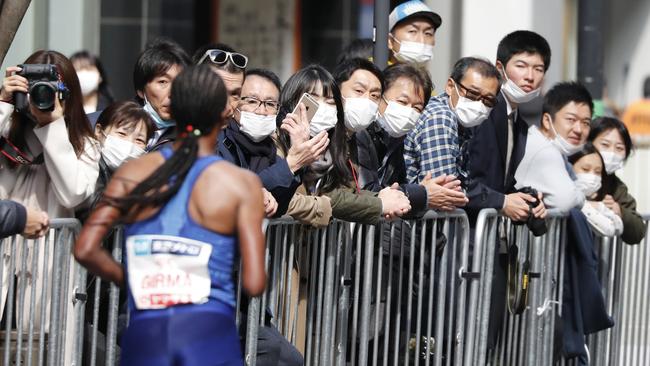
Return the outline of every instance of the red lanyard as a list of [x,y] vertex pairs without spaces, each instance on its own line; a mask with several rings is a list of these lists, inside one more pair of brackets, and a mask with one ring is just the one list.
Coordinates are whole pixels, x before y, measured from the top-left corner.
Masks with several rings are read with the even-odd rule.
[[360,189],[357,177],[355,171],[354,167],[350,159],[348,159],[348,161],[350,165],[352,171],[352,175],[355,183],[357,194],[360,194]]

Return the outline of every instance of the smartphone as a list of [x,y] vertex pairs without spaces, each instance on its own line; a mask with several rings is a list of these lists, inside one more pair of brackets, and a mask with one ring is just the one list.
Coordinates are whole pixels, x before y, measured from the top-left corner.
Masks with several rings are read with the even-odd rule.
[[297,115],[299,112],[299,106],[301,103],[305,105],[308,122],[312,119],[319,107],[319,103],[310,95],[308,93],[304,93],[301,97],[297,104],[292,113]]

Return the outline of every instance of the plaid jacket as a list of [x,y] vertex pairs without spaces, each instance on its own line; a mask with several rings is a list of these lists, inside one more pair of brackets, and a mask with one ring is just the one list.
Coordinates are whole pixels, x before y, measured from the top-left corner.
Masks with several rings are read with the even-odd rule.
[[458,176],[458,160],[460,156],[458,125],[456,115],[449,105],[449,96],[445,93],[431,98],[413,130],[406,136],[404,150],[404,157],[407,169],[407,182],[412,183],[417,183],[423,180],[426,174],[430,172],[434,178],[443,174]]

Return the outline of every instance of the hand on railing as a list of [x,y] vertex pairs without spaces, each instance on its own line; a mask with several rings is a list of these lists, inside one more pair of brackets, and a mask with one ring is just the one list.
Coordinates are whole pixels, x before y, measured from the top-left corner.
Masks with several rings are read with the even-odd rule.
[[427,173],[421,183],[427,190],[428,207],[431,209],[446,211],[452,211],[457,207],[462,207],[466,205],[468,201],[466,195],[462,192],[461,183],[454,175],[442,175],[432,179],[431,173]]
[[382,202],[382,214],[386,220],[391,220],[400,217],[410,211],[411,207],[409,199],[406,196],[399,188],[399,184],[395,183],[391,187],[387,187],[381,190],[378,195]]
[[[524,221],[528,218],[530,210],[528,202],[535,202],[536,198],[528,194],[523,193],[519,192],[509,194],[505,195],[504,205],[502,210],[504,215],[514,221],[518,221],[519,222]],[[539,204],[533,211],[538,210]]]
[[26,223],[22,235],[29,239],[34,239],[42,236],[46,234],[48,230],[49,226],[49,217],[47,213],[43,211],[36,209],[26,207]]

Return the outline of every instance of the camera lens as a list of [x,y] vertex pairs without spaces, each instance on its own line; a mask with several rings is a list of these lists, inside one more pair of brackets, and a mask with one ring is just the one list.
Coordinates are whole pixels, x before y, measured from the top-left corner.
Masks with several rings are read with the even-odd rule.
[[49,110],[53,108],[54,104],[54,99],[56,95],[56,89],[49,83],[37,83],[31,87],[29,92],[30,96],[30,102],[36,107],[41,110]]

